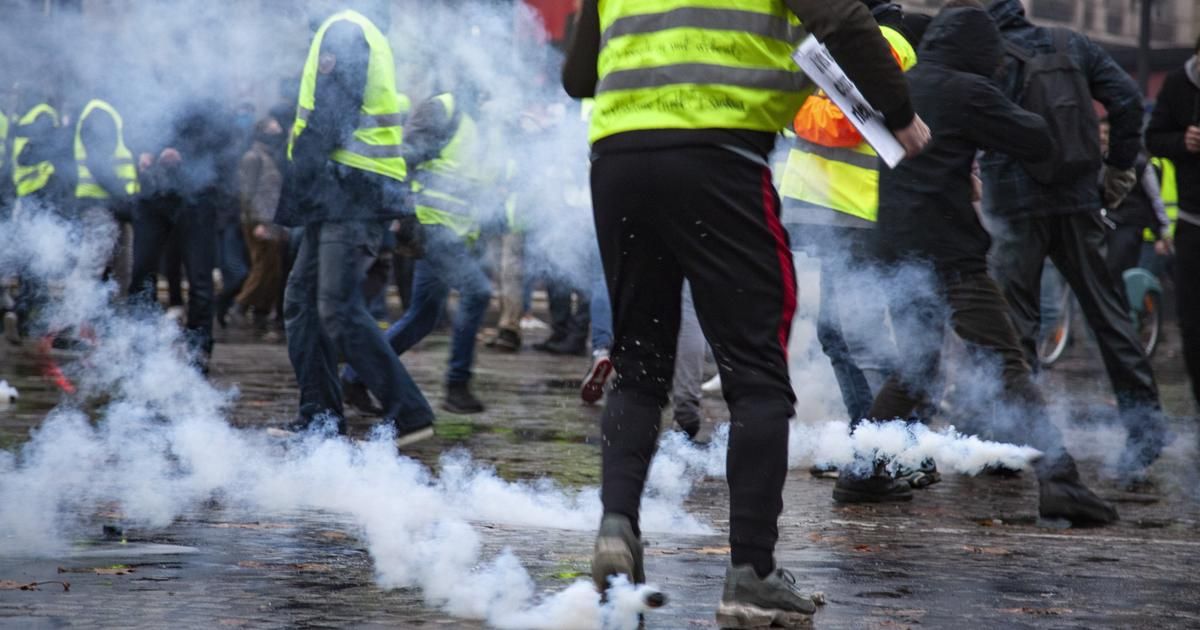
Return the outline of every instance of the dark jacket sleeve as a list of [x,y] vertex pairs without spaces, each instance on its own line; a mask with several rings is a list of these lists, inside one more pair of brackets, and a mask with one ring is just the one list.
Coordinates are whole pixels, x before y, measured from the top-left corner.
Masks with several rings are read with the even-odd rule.
[[1042,117],[1021,108],[1007,98],[992,84],[984,79],[979,79],[972,87],[967,103],[965,130],[969,138],[985,150],[1001,152],[1020,160],[1035,161],[1053,153],[1054,143],[1047,124]]
[[1121,169],[1128,169],[1133,167],[1142,148],[1142,134],[1143,112],[1141,93],[1131,78],[1100,46],[1083,37],[1087,47],[1089,87],[1093,98],[1103,104],[1107,111],[1111,129],[1108,154],[1105,161],[1114,167]]
[[1187,93],[1191,87],[1185,75],[1172,73],[1166,80],[1161,90],[1148,127],[1146,131],[1146,142],[1149,152],[1154,155],[1173,160],[1185,159],[1195,155],[1186,150],[1185,137],[1189,112],[1178,112],[1180,105],[1190,100]]
[[61,151],[65,148],[61,139],[64,135],[60,129],[53,124],[48,116],[43,115],[37,118],[33,124],[21,127],[17,134],[29,138],[29,142],[25,146],[18,158],[22,164],[28,165],[46,161],[55,161],[59,159]]
[[573,98],[594,98],[598,75],[597,65],[600,45],[600,26],[597,0],[584,0],[578,18],[572,37],[567,49],[567,53],[563,68],[562,82],[567,94]]
[[905,127],[913,121],[914,114],[905,79],[869,10],[859,0],[785,0],[785,4],[803,21],[805,28],[828,48],[831,54],[871,105],[883,113],[888,127],[894,130]]
[[114,199],[120,199],[127,196],[124,185],[116,175],[114,167],[114,156],[118,142],[118,132],[115,122],[106,112],[98,111],[91,115],[83,122],[80,137],[86,152],[86,165],[94,180]]
[[408,119],[405,126],[405,155],[407,163],[412,167],[436,158],[449,143],[456,131],[453,127],[453,118],[439,99],[432,98],[421,103]]

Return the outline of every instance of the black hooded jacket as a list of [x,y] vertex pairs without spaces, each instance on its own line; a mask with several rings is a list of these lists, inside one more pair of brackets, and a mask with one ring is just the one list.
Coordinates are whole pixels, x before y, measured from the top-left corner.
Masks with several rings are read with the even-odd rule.
[[917,259],[933,262],[940,272],[985,273],[990,239],[972,204],[971,168],[978,149],[996,150],[1030,160],[1054,149],[1044,120],[1009,101],[988,78],[1000,63],[1003,47],[997,27],[985,11],[969,7],[943,10],[928,27],[918,53],[919,63],[906,74],[915,109],[932,130],[932,140],[923,153],[899,164],[895,170],[883,169],[880,176],[878,233],[882,255],[890,259]]
[[[1085,174],[1073,182],[1047,186],[1032,179],[1021,162],[1010,155],[989,153],[980,159],[985,186],[984,207],[991,215],[1009,220],[1098,211],[1103,204],[1096,182],[1101,173]],[[1143,106],[1141,94],[1132,79],[1104,49],[1081,34],[1072,32],[1066,53],[1085,74],[1092,98],[1104,105],[1111,125],[1109,149],[1104,162],[1118,169],[1132,168],[1142,147]],[[1042,53],[1054,50],[1052,30],[1034,25],[1028,20],[1021,0],[993,0],[988,9],[1005,39],[1026,50]],[[1006,56],[998,78],[1002,92],[1014,100],[1020,100],[1024,76],[1020,63],[1015,57]]]

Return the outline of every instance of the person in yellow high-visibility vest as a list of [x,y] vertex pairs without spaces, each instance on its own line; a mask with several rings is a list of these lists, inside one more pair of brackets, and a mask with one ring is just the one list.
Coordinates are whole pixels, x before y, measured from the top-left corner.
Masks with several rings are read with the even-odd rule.
[[14,129],[10,132],[13,137],[12,159],[13,165],[12,174],[18,210],[40,207],[62,209],[62,204],[70,198],[68,172],[68,149],[64,146],[60,112],[44,100],[30,107],[18,118]]
[[[366,306],[362,290],[365,273],[380,250],[388,224],[409,213],[409,171],[402,144],[402,126],[408,100],[396,91],[394,57],[386,33],[390,22],[390,4],[384,0],[355,2],[359,10],[341,10],[325,16],[314,34],[303,70],[295,118],[287,151],[288,165],[276,224],[303,228],[296,260],[286,284],[284,311],[289,353],[300,387],[300,415],[293,423],[272,432],[283,436],[306,431],[344,433],[344,399],[369,400],[368,391],[380,401],[384,425],[394,429],[398,448],[433,436],[434,413],[384,337]],[[345,387],[339,382],[337,366],[341,356],[362,375],[363,385]]]
[[[886,300],[879,290],[871,243],[878,214],[879,159],[871,147],[823,92],[809,97],[794,119],[795,138],[783,170],[780,191],[783,205],[782,219],[792,238],[792,247],[820,258],[820,309],[817,325],[818,341],[830,359],[852,427],[867,416],[873,400],[896,361],[894,344],[886,325]],[[919,36],[931,18],[920,14],[906,15],[899,5],[873,0],[867,1],[899,67],[906,72],[916,64]],[[938,479],[933,469],[922,472],[914,470],[903,476],[921,486]],[[812,468],[814,476],[835,476],[835,468],[820,466]]]
[[1145,144],[1150,153],[1158,158],[1163,170],[1163,193],[1169,214],[1173,208],[1177,218],[1174,223],[1174,268],[1177,310],[1184,360],[1190,380],[1194,401],[1200,405],[1200,284],[1196,280],[1200,275],[1200,36],[1195,43],[1194,54],[1182,66],[1168,73],[1159,92],[1145,135]]
[[[444,92],[417,106],[407,123],[407,158],[413,165],[416,217],[421,225],[421,245],[424,255],[415,262],[412,300],[402,317],[387,330],[386,337],[393,351],[401,355],[432,332],[445,309],[451,288],[457,290],[460,297],[453,324],[449,364],[442,407],[451,413],[472,414],[484,411],[484,406],[470,390],[477,336],[491,296],[491,283],[474,248],[481,231],[475,207],[482,184],[479,132],[472,111],[476,104],[473,97]],[[351,365],[343,373],[344,382],[356,384],[365,376]]]
[[731,562],[716,619],[722,627],[798,626],[809,622],[816,605],[796,589],[794,576],[774,563],[787,462],[788,421],[794,413],[795,394],[787,372],[787,346],[796,300],[794,268],[767,159],[774,142],[811,90],[791,57],[805,30],[820,39],[913,156],[929,141],[928,129],[912,111],[905,82],[867,8],[855,0],[584,0],[564,68],[564,86],[573,98],[596,97],[589,133],[592,150],[591,191],[599,246],[612,305],[615,335],[611,356],[617,375],[601,420],[603,450],[602,517],[591,565],[596,588],[606,590],[612,576],[624,575],[637,584],[645,581],[638,521],[640,502],[674,372],[684,280],[690,283],[698,317],[715,353],[731,415],[728,463]]
[[132,198],[141,191],[133,155],[124,142],[123,120],[117,110],[105,100],[91,99],[76,118],[73,148],[77,171],[75,195],[80,219],[89,231],[113,225],[117,233],[117,244],[107,265],[118,286],[118,293],[124,295],[128,290],[132,272],[132,227],[130,223],[132,212]]

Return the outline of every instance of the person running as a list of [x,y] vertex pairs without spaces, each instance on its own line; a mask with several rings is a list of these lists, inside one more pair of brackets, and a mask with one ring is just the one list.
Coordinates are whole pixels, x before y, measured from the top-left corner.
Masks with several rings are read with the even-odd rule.
[[[905,358],[875,398],[867,417],[876,420],[908,419],[927,401],[931,384],[936,381],[946,324],[969,346],[1001,364],[1005,408],[990,428],[1000,440],[1030,444],[1044,453],[1035,466],[1039,482],[1039,513],[1046,518],[1065,519],[1075,523],[1110,523],[1117,519],[1116,510],[1083,486],[1073,459],[1063,446],[1061,434],[1049,420],[1041,393],[1032,380],[1032,370],[1022,354],[1003,296],[988,273],[987,254],[992,241],[973,206],[972,163],[981,148],[1031,160],[1053,153],[1054,143],[1044,119],[1013,104],[988,79],[1002,57],[1002,41],[994,21],[974,0],[953,0],[958,5],[943,9],[930,25],[918,53],[921,61],[908,75],[916,112],[928,120],[934,137],[924,153],[880,174],[878,239],[881,256],[894,266],[907,264],[930,270],[931,287],[911,286],[895,287],[891,312],[900,356]],[[907,501],[912,499],[911,487],[886,472],[883,462],[865,461],[841,471],[832,496],[844,503]]]
[[638,516],[639,505],[674,372],[683,281],[690,281],[697,313],[715,353],[732,419],[728,463],[731,559],[716,620],[725,627],[745,628],[778,623],[796,626],[807,622],[816,606],[796,588],[794,576],[773,560],[787,466],[787,434],[795,398],[787,370],[786,347],[796,300],[794,268],[767,159],[779,130],[791,119],[808,91],[805,78],[790,57],[802,34],[795,19],[827,47],[913,155],[928,141],[928,128],[913,114],[904,80],[866,7],[854,0],[741,0],[717,6],[698,0],[585,0],[564,68],[564,87],[573,98],[596,97],[589,133],[593,154],[591,185],[596,228],[614,315],[613,363],[617,375],[602,417],[603,463],[601,497],[604,509],[591,566],[596,587],[604,591],[611,576],[624,574],[634,582],[645,582]]

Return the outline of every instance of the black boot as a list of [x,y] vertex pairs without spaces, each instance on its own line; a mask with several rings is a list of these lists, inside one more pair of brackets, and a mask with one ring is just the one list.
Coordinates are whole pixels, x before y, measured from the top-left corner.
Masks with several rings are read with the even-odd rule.
[[374,416],[381,416],[383,412],[382,408],[375,402],[366,386],[360,382],[352,382],[342,378],[343,401],[348,405],[363,414]]
[[443,409],[452,413],[461,414],[473,414],[485,411],[484,405],[470,392],[468,383],[449,383],[446,387],[445,399],[442,404]]
[[1117,521],[1119,517],[1116,508],[1095,494],[1082,483],[1073,459],[1069,455],[1063,454],[1047,464],[1039,464],[1038,469],[1039,491],[1039,515],[1045,519],[1062,519],[1070,521],[1072,525],[1106,525]]

